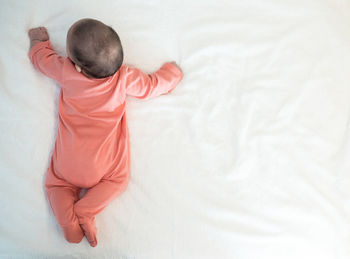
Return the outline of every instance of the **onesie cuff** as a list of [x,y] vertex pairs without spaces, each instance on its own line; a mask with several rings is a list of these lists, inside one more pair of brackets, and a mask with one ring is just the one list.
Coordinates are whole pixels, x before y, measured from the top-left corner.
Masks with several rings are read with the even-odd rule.
[[176,65],[172,63],[168,62],[161,67],[161,69],[165,69],[163,70],[167,71],[171,73],[169,74],[173,80],[172,79],[171,87],[167,92],[167,93],[171,93],[176,87],[182,79],[183,78],[183,74],[180,68]]
[[33,60],[33,56],[40,50],[43,48],[47,47],[48,48],[52,49],[52,48],[51,44],[49,40],[45,41],[42,41],[35,44],[30,50],[28,54],[29,58],[32,60]]
[[167,70],[168,69],[174,73],[179,79],[179,81],[181,81],[183,77],[183,73],[180,68],[176,65],[172,63],[168,62],[163,65],[163,68],[164,66]]

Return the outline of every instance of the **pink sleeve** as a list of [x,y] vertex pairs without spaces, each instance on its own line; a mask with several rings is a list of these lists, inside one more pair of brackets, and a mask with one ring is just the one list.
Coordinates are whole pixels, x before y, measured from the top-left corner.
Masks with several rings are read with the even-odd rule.
[[53,49],[49,41],[44,41],[36,44],[31,48],[28,55],[34,65],[40,72],[49,77],[56,80],[56,81],[60,81],[61,77],[61,73],[63,66],[63,58],[56,53]]
[[171,63],[165,63],[159,70],[151,74],[145,74],[140,69],[134,68],[126,67],[126,91],[127,95],[133,96],[142,99],[146,99],[154,97],[171,92],[177,85],[182,79],[183,75],[180,69],[175,65]]

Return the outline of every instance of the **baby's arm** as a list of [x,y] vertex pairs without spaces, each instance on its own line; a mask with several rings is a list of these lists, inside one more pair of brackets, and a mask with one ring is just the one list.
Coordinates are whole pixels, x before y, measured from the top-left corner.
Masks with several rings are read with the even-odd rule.
[[49,36],[46,28],[42,27],[34,28],[28,31],[28,35],[30,39],[30,47],[29,56],[32,62],[37,69],[45,75],[58,81],[60,80],[61,71],[63,66],[63,58],[58,55],[53,49],[49,41]]
[[159,70],[151,74],[145,74],[140,70],[136,68],[132,68],[126,67],[126,94],[142,99],[146,99],[154,97],[171,92],[177,85],[181,80],[183,76],[181,69],[177,66],[175,62],[170,62],[164,64]]

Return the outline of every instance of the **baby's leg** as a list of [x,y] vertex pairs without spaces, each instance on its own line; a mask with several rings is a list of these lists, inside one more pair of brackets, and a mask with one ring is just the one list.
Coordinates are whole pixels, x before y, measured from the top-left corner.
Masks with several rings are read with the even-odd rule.
[[46,179],[46,184],[45,182],[47,196],[54,215],[57,221],[60,226],[67,241],[73,243],[79,243],[84,236],[84,234],[80,226],[78,219],[75,214],[73,204],[78,200],[78,196],[80,189],[66,182],[62,179],[58,178],[52,171],[52,167],[50,167],[47,172]]
[[84,196],[74,205],[74,210],[78,218],[85,235],[91,246],[97,246],[97,239],[96,237],[97,231],[94,220],[95,215],[102,211],[112,200],[126,188],[129,176],[128,174],[128,170],[123,170],[124,172],[113,176],[108,178],[104,178],[97,184],[88,190]]

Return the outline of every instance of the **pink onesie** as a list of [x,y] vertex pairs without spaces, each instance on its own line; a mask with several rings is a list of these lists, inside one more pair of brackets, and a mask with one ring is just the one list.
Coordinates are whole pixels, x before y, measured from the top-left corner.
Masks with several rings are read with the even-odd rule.
[[[53,212],[64,233],[65,238],[70,242],[79,243],[85,235],[91,246],[97,246],[95,222],[94,218],[101,210],[126,188],[129,177],[129,137],[125,112],[126,96],[130,95],[142,99],[150,98],[171,92],[181,80],[183,75],[177,66],[171,63],[165,63],[159,70],[152,74],[145,74],[138,69],[129,67],[124,65],[112,76],[100,79],[89,78],[81,73],[77,72],[74,65],[68,57],[64,58],[56,54],[48,40],[32,46],[29,56],[35,67],[45,75],[57,81],[60,85],[58,128],[55,145],[49,167],[47,171],[45,185],[48,199]],[[87,188],[85,195],[79,200],[79,194],[82,188]]]

